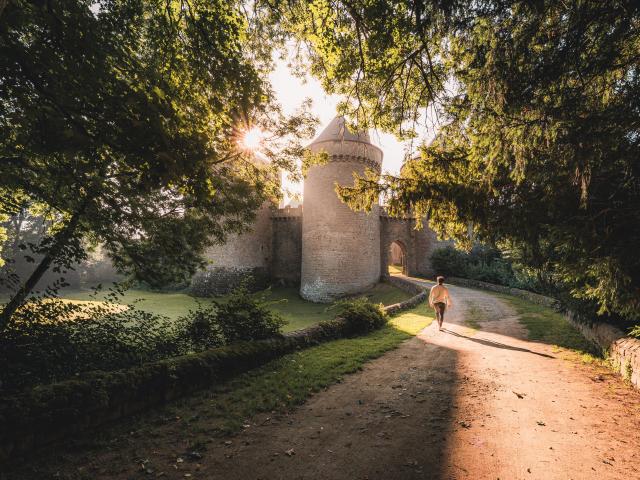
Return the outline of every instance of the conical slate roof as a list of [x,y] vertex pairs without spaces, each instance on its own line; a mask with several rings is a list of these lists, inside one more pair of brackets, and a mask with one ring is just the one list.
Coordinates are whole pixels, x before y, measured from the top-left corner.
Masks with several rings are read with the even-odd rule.
[[311,144],[311,145],[328,141],[354,141],[364,143],[371,144],[370,138],[368,132],[362,132],[355,134],[348,129],[346,125],[345,118],[341,116],[336,116],[329,124]]

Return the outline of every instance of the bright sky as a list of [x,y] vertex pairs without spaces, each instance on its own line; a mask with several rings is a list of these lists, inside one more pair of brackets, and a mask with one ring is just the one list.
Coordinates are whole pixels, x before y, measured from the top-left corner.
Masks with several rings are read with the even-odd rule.
[[[336,115],[336,107],[339,101],[339,97],[327,94],[321,86],[319,81],[309,76],[304,80],[293,75],[287,64],[286,60],[277,60],[276,69],[270,74],[270,79],[285,113],[289,114],[299,107],[306,98],[311,98],[313,102],[313,111],[320,121],[320,126],[315,134],[319,134]],[[392,135],[373,131],[371,135],[372,141],[383,150],[383,171],[394,174],[398,174],[405,157],[405,146]],[[293,192],[302,194],[302,185],[295,185],[285,180],[283,186]]]

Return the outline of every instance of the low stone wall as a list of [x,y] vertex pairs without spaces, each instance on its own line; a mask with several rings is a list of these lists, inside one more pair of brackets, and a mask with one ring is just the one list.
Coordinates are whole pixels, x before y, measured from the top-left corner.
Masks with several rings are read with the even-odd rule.
[[625,335],[621,330],[609,324],[593,321],[579,316],[569,311],[565,315],[568,321],[589,340],[599,346],[603,353],[610,361],[613,368],[622,375],[624,379],[640,389],[640,339],[633,338]]
[[[612,325],[595,321],[579,316],[573,312],[567,310],[565,317],[582,335],[597,346],[600,350],[610,361],[613,367],[622,377],[636,388],[640,388],[640,340],[627,336],[618,328]],[[555,299],[531,292],[469,279],[450,278],[446,279],[451,284],[465,287],[478,288],[512,295],[529,301],[533,303],[553,308],[559,308],[559,302]]]
[[384,307],[384,309],[388,314],[392,315],[401,311],[413,308],[421,303],[426,301],[428,295],[426,289],[410,281],[400,277],[392,276],[385,276],[382,280],[406,292],[414,294],[414,296],[402,302],[390,305]]

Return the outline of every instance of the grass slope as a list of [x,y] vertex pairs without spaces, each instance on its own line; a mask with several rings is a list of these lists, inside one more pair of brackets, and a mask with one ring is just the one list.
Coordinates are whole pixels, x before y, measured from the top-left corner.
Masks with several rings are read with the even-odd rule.
[[514,307],[519,315],[519,320],[526,328],[530,339],[572,350],[588,355],[596,353],[594,346],[579,332],[559,313],[547,307],[534,304],[526,300],[507,295],[499,294],[498,296]]

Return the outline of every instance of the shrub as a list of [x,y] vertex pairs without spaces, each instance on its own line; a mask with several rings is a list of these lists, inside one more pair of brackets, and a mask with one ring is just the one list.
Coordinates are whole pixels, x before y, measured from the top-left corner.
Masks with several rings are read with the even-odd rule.
[[434,250],[431,256],[432,265],[435,271],[438,275],[464,277],[466,277],[467,269],[467,258],[465,253],[454,248],[447,246],[448,247],[438,248]]
[[497,284],[511,286],[515,286],[515,278],[510,264],[502,259],[496,259],[489,263],[469,263],[466,267],[466,278]]
[[55,381],[89,370],[111,370],[133,366],[167,357],[187,353],[181,347],[175,327],[167,318],[108,301],[104,303],[75,304],[52,298],[32,302],[15,314],[10,323],[0,336],[0,364],[4,365],[0,372],[0,389],[13,390],[39,383]]
[[382,327],[388,322],[388,317],[380,305],[372,303],[365,297],[358,297],[360,298],[343,300],[336,303],[335,306],[338,310],[338,316],[346,321],[347,327],[347,334],[354,335],[365,333]]
[[189,311],[187,315],[179,318],[176,322],[180,338],[184,341],[184,349],[199,352],[222,345],[225,343],[223,334],[217,321],[217,313],[215,305],[199,305],[197,309]]
[[461,251],[449,246],[435,249],[431,256],[431,261],[436,274],[440,275],[458,277],[482,281],[515,288],[525,289],[540,293],[545,293],[542,285],[534,278],[525,272],[516,269],[512,263],[497,249],[477,244],[469,253]]
[[55,298],[45,298],[32,301],[16,313],[0,338],[0,390],[15,390],[41,383],[57,381],[91,370],[109,371],[137,366],[144,363],[206,350],[226,344],[270,338],[278,335],[286,322],[278,315],[270,311],[263,296],[250,294],[244,285],[234,291],[226,301],[199,307],[175,321],[118,303],[121,292],[116,289],[102,302],[73,303]]
[[249,294],[247,286],[244,284],[233,291],[226,302],[215,302],[216,310],[216,322],[224,339],[227,344],[240,341],[257,340],[273,337],[279,334],[282,328],[287,322],[276,313],[272,312],[268,307],[269,303],[265,299],[265,294],[253,295]]

